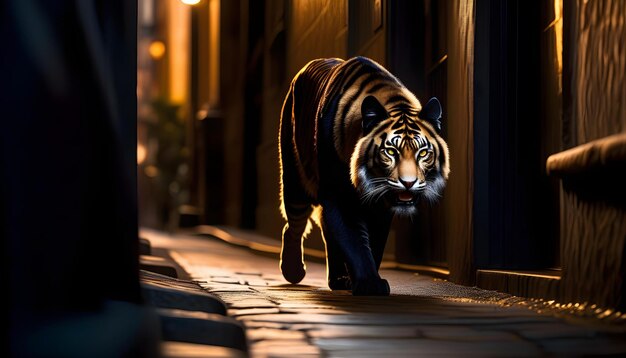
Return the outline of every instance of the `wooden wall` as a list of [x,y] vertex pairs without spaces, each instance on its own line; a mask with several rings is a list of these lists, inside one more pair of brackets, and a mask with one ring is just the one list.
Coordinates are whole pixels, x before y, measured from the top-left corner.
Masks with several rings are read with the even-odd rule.
[[[626,124],[626,10],[626,3],[619,0],[595,1],[573,0],[565,2],[564,7],[566,45],[564,55],[564,114],[563,139],[565,147],[576,147],[597,139],[599,148],[606,148],[595,152],[578,147],[586,155],[578,156],[571,150],[571,164],[582,163],[587,165],[559,166],[562,171],[563,197],[561,204],[561,251],[563,270],[561,292],[563,300],[584,300],[607,306],[626,307],[624,277],[626,266],[624,259],[626,247],[626,198],[623,186],[626,176],[625,156],[616,164],[604,159],[610,153],[624,152]],[[616,137],[622,144],[618,151],[608,151],[607,143],[614,142]],[[608,140],[603,138],[619,133],[623,133]],[[613,150],[621,145],[612,145]]]
[[448,262],[451,280],[463,284],[472,284],[474,279],[472,246],[473,214],[472,210],[473,202],[473,91],[474,28],[475,10],[473,0],[462,0],[449,4],[448,12],[448,110],[448,142],[451,155],[450,160],[451,172],[443,200],[443,205],[447,222],[445,236],[448,241]]

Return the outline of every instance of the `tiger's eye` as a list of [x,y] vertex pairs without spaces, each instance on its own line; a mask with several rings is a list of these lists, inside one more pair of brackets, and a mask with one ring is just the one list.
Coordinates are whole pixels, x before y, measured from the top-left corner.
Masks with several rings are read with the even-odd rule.
[[419,152],[419,156],[421,157],[425,157],[427,154],[428,153],[427,150],[423,150]]
[[395,156],[395,152],[396,153],[394,149],[390,148],[387,148],[386,151],[387,154],[391,156]]

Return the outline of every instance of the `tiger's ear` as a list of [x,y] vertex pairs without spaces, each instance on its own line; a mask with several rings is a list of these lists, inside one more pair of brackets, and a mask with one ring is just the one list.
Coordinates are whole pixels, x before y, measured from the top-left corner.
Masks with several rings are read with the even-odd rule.
[[432,124],[438,133],[441,132],[441,123],[442,109],[441,105],[439,101],[436,97],[432,97],[426,104],[422,109],[419,114],[419,118],[427,121]]
[[384,119],[388,118],[388,114],[382,105],[378,101],[374,96],[371,95],[366,97],[363,101],[361,106],[362,116],[362,125],[364,134],[368,134],[374,127]]

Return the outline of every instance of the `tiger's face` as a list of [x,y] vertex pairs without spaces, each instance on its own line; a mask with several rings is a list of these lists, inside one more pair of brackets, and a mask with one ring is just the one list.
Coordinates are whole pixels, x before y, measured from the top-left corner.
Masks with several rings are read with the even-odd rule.
[[[419,114],[410,110],[400,111],[390,115],[379,105],[371,104],[376,108],[368,113],[367,107],[363,113],[364,136],[357,143],[351,159],[351,174],[353,184],[361,196],[361,200],[366,204],[383,201],[395,214],[412,215],[417,212],[417,204],[422,198],[432,203],[440,198],[449,173],[447,145],[439,135],[437,122],[430,123],[433,110],[438,121],[441,112],[439,101],[434,104],[429,103]],[[432,105],[438,108],[427,108]],[[371,105],[364,103],[364,107]]]

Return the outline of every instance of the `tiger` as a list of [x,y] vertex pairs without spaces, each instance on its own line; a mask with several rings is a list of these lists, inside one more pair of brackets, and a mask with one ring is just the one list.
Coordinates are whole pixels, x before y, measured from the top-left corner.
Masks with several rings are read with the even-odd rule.
[[373,295],[386,296],[390,294],[390,284],[378,274],[393,215],[412,216],[417,214],[417,204],[422,200],[435,203],[441,196],[450,172],[448,147],[441,135],[442,108],[438,99],[434,96],[424,106],[397,78],[374,60],[364,57],[356,57],[346,60],[335,58],[316,59],[305,65],[293,78],[283,104],[279,126],[280,210],[286,222],[282,232],[282,243],[279,266],[283,276],[289,283],[298,284],[306,274],[302,242],[314,224],[320,226],[325,247],[327,283],[331,290],[351,290],[353,295]]

